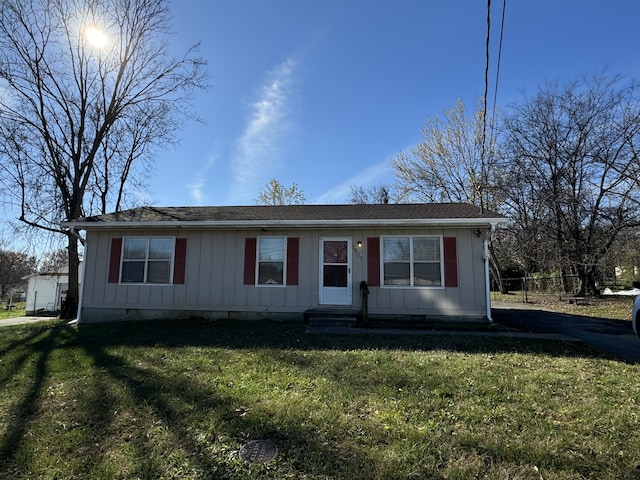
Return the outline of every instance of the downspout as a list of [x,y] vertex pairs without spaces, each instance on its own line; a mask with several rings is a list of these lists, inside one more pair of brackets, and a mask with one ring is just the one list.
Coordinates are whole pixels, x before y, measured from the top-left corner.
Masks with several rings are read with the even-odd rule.
[[81,315],[83,303],[84,295],[84,291],[86,276],[86,264],[88,241],[82,238],[77,232],[74,227],[70,228],[71,233],[79,239],[83,245],[84,249],[84,261],[82,267],[82,277],[80,283],[79,293],[78,306],[76,317],[77,324],[80,324],[81,320]]
[[486,307],[486,314],[488,322],[493,324],[493,320],[491,310],[491,299],[490,295],[491,291],[490,285],[489,250],[489,239],[495,228],[495,224],[491,224],[491,226],[488,233],[485,235],[483,243],[483,253],[485,276],[485,285]]

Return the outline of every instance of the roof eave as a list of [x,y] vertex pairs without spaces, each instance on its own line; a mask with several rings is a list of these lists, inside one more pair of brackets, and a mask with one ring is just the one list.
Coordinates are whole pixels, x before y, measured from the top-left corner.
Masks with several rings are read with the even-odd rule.
[[405,227],[444,227],[448,226],[463,227],[489,227],[507,223],[507,219],[503,217],[495,218],[445,218],[423,219],[351,219],[329,220],[258,220],[236,221],[158,221],[136,222],[63,222],[61,227],[79,230],[152,229],[244,229],[269,228],[302,228],[335,227],[377,227],[382,226]]

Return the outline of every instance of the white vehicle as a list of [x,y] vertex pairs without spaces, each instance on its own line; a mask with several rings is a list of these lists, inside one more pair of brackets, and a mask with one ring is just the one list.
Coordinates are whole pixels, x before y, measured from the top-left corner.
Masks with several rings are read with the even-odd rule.
[[632,315],[632,326],[635,333],[640,337],[640,294],[635,299],[633,304]]

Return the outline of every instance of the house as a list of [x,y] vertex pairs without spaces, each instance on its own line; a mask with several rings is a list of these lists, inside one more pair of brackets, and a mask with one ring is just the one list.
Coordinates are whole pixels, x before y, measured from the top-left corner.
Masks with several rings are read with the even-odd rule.
[[[27,282],[25,300],[26,314],[30,315],[45,312],[50,313],[59,311],[68,289],[68,265],[56,271],[52,271],[29,275],[21,279]],[[81,261],[80,272],[80,278],[82,278],[83,265]]]
[[86,234],[84,279],[79,306],[79,323],[128,319],[243,318],[300,318],[309,309],[358,309],[362,307],[361,286],[368,286],[368,312],[370,316],[403,317],[426,316],[484,317],[491,320],[489,290],[487,240],[495,226],[507,220],[502,216],[462,202],[436,204],[377,204],[214,207],[144,207],[67,222],[63,226],[74,231],[84,230]]

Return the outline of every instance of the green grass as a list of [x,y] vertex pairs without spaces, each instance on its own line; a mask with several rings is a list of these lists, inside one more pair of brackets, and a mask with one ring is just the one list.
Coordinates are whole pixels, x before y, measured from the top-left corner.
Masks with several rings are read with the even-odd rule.
[[[605,357],[578,344],[518,339],[452,336],[306,335],[301,324],[261,322],[191,322],[125,323],[74,328],[38,326],[4,327],[0,332],[0,479],[104,479],[123,478],[158,479],[502,479],[638,479],[640,470],[640,367]],[[248,440],[269,439],[278,444],[279,456],[268,464],[248,464],[238,458],[238,451]]]
[[15,309],[8,310],[4,307],[6,307],[6,303],[0,303],[1,308],[0,309],[0,322],[4,319],[13,318],[23,316],[25,316],[26,312],[26,306],[25,302],[19,302],[12,305],[15,305]]

